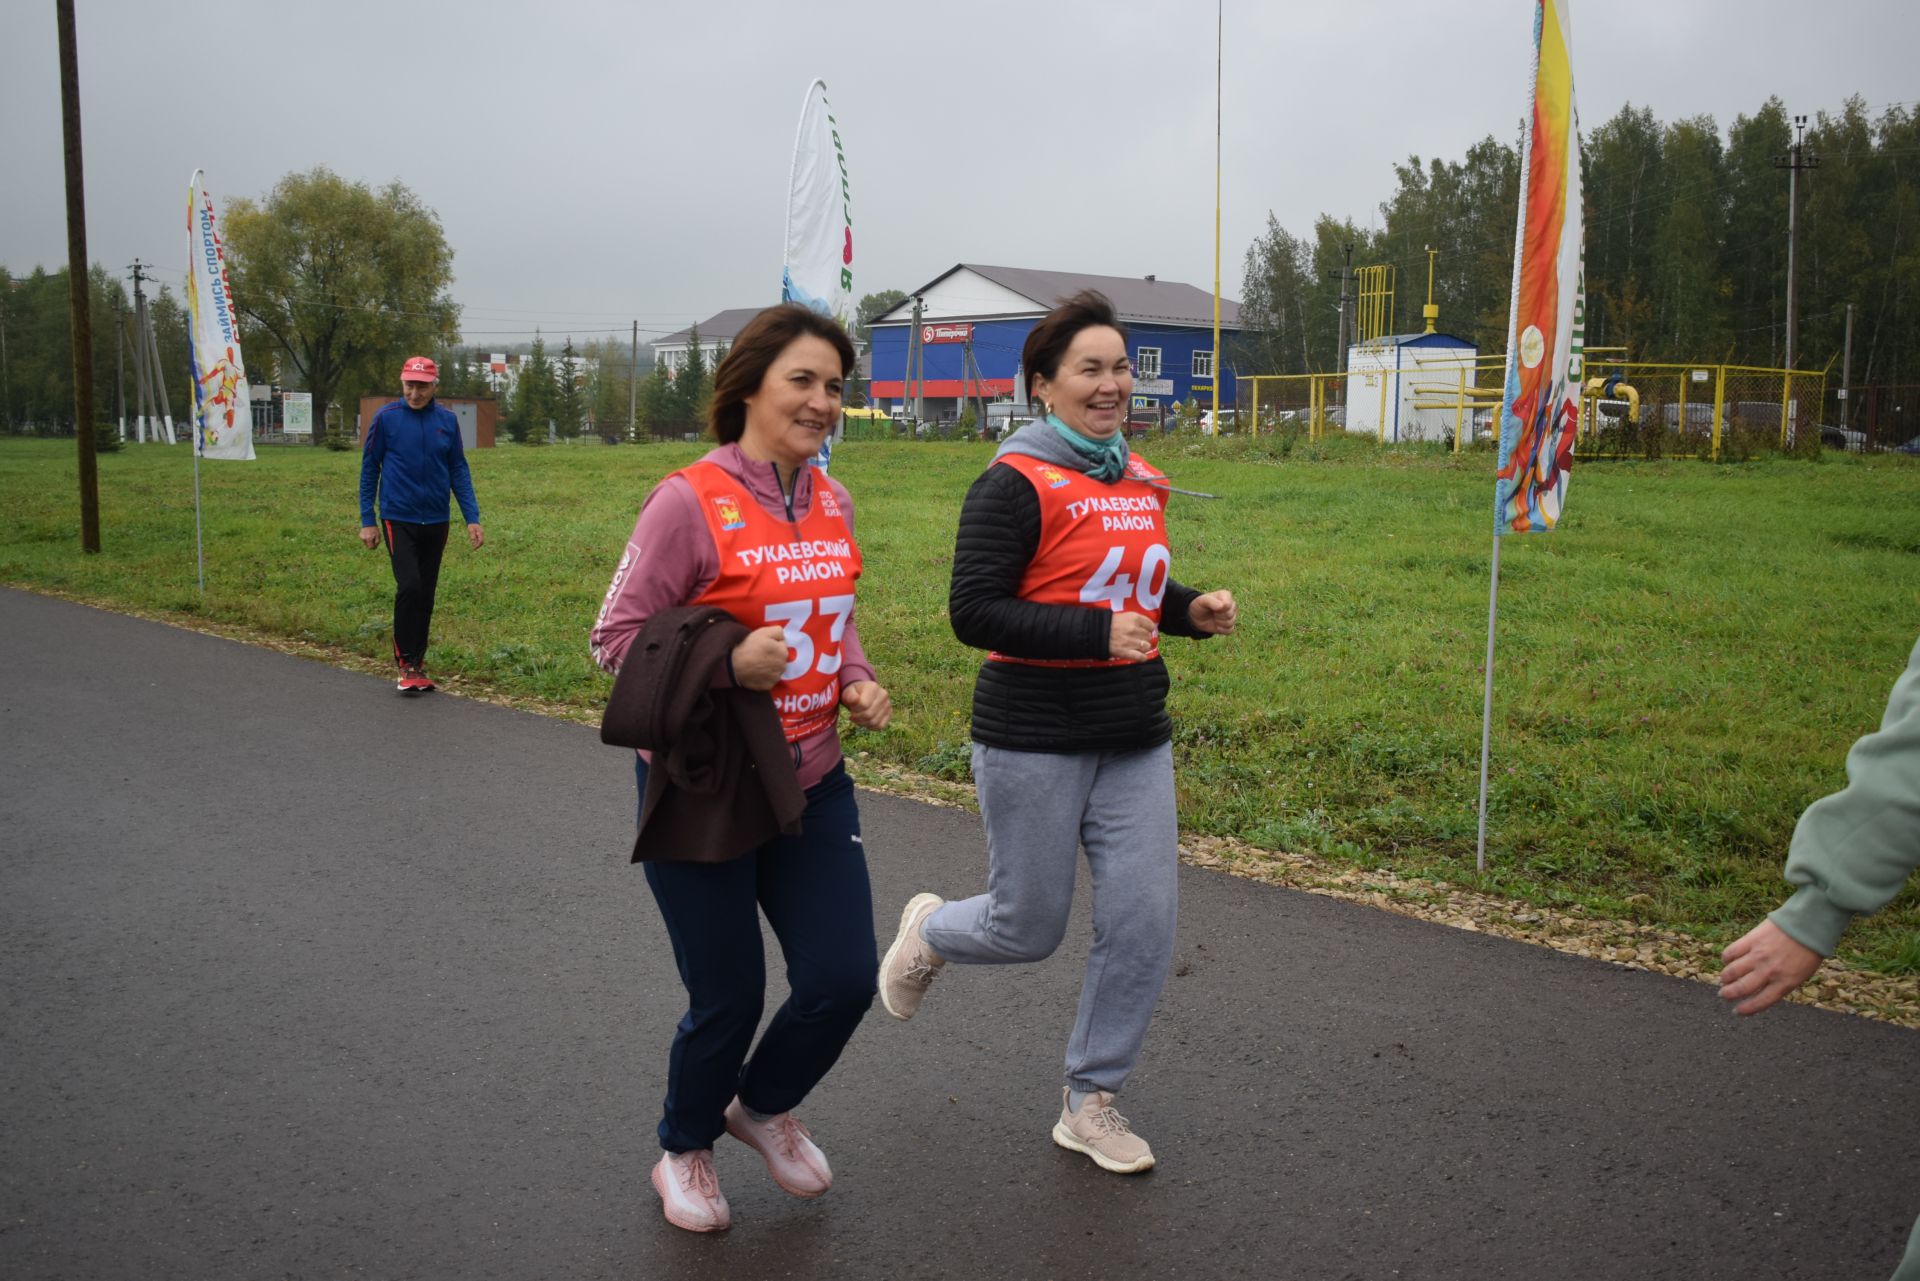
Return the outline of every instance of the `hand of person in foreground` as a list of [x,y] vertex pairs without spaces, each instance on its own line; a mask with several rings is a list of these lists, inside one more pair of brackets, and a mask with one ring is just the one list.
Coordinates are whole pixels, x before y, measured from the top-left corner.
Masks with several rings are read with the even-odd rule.
[[476,551],[481,548],[484,542],[484,535],[482,526],[478,523],[470,523],[466,526],[471,548]]
[[1217,635],[1229,634],[1236,628],[1237,608],[1231,592],[1227,590],[1219,590],[1200,595],[1191,602],[1188,613],[1189,619],[1195,628],[1204,634]]
[[862,729],[881,731],[890,722],[891,712],[890,696],[884,687],[873,681],[859,681],[842,687],[840,702],[846,707],[854,725]]
[[1725,967],[1719,977],[1721,999],[1736,1002],[1735,1013],[1744,1016],[1755,1015],[1769,1008],[1806,982],[1821,964],[1822,955],[1791,938],[1772,921],[1767,919],[1722,951]]
[[359,537],[366,549],[373,550],[379,545],[380,539],[378,527],[373,525],[368,525],[360,528]]
[[1144,615],[1133,613],[1116,613],[1111,616],[1109,640],[1109,656],[1115,659],[1134,661],[1144,660],[1152,650],[1156,628],[1152,620]]
[[783,628],[776,624],[756,629],[736,645],[732,652],[732,665],[735,682],[742,687],[758,691],[769,691],[777,684],[787,664],[789,651]]

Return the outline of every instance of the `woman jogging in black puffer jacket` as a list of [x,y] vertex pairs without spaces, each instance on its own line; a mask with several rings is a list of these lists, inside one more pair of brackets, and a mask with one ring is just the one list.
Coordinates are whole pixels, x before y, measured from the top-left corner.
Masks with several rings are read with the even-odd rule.
[[1065,936],[1080,846],[1085,848],[1094,886],[1094,937],[1066,1061],[1062,1107],[1051,1137],[1115,1173],[1135,1173],[1152,1167],[1153,1152],[1111,1105],[1139,1056],[1172,956],[1176,915],[1177,832],[1165,666],[1159,657],[1159,636],[1204,637],[1233,631],[1236,606],[1229,591],[1198,592],[1172,579],[1165,524],[1166,478],[1127,449],[1123,428],[1133,386],[1125,333],[1106,298],[1086,291],[1055,309],[1031,330],[1023,353],[1028,399],[1047,413],[1011,436],[967,495],[960,518],[948,605],[955,633],[964,643],[988,650],[973,696],[972,767],[988,841],[987,892],[953,902],[925,892],[910,899],[878,977],[883,1004],[895,1018],[911,1018],[936,972],[946,964],[1028,963],[1051,955]]

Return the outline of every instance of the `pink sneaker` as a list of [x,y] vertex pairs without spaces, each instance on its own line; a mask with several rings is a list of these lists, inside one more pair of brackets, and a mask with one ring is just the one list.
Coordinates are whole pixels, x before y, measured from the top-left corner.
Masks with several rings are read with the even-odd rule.
[[824,1154],[811,1140],[809,1131],[789,1112],[776,1115],[764,1121],[755,1121],[736,1096],[724,1113],[727,1132],[762,1155],[774,1180],[783,1190],[796,1197],[813,1198],[822,1195],[831,1187],[832,1173]]
[[726,1230],[730,1225],[730,1208],[719,1188],[710,1148],[679,1154],[665,1152],[651,1174],[652,1183],[662,1200],[665,1219],[676,1227],[693,1232],[712,1232]]

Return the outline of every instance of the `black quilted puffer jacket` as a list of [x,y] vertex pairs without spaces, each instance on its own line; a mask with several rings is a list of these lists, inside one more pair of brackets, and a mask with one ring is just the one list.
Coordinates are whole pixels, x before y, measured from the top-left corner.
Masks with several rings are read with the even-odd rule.
[[[950,622],[957,637],[968,646],[1038,659],[1107,658],[1110,613],[1106,610],[1031,602],[1018,597],[1019,584],[1038,549],[1041,525],[1039,501],[1030,483],[1013,468],[993,465],[972,484],[962,507],[952,568],[949,601]],[[972,738],[990,747],[1039,752],[1127,751],[1156,746],[1172,738],[1166,703],[1169,681],[1165,664],[1159,659],[1116,667],[1064,668],[986,661],[977,676],[972,709]],[[1169,578],[1163,600],[1162,636],[1199,637],[1187,614],[1198,592]],[[1079,459],[1046,451],[1049,461],[1085,471]],[[1006,444],[1017,445],[1031,427]]]

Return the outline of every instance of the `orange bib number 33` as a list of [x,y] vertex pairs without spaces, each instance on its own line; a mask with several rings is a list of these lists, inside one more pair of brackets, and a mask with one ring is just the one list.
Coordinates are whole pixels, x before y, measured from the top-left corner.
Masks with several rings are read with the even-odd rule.
[[720,564],[719,577],[692,603],[720,607],[749,629],[778,624],[784,630],[791,657],[771,693],[787,740],[795,743],[831,728],[837,720],[840,691],[841,644],[855,605],[855,585],[862,569],[862,559],[839,501],[823,478],[817,478],[810,510],[802,520],[790,524],[767,514],[732,476],[713,463],[696,463],[678,473],[691,485],[715,542]]

